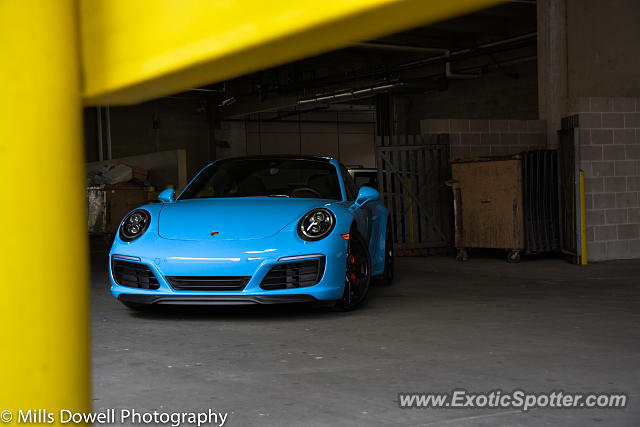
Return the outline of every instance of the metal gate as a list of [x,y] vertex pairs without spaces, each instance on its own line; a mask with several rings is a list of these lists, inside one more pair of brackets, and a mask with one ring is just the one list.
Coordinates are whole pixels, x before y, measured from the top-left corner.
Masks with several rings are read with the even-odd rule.
[[452,210],[451,190],[445,186],[445,181],[450,178],[449,155],[449,145],[441,143],[429,144],[420,136],[404,136],[402,137],[377,137],[376,158],[378,170],[378,184],[382,199],[390,212],[394,235],[395,247],[400,254],[411,254],[413,250],[451,246]]
[[558,151],[551,149],[532,150],[521,153],[523,178],[523,190],[524,228],[525,234],[525,254],[540,253],[558,251],[561,247],[558,194],[559,185],[558,174]]

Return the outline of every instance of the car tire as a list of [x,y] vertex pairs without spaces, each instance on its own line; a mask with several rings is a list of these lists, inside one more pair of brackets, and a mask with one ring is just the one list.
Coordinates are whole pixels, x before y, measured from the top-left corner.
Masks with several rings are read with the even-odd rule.
[[355,309],[361,305],[367,297],[371,281],[371,262],[369,253],[366,242],[359,232],[351,230],[349,239],[347,253],[345,271],[345,284],[344,293],[342,299],[336,301],[333,308],[338,311],[350,311]]
[[390,222],[387,222],[385,237],[385,252],[384,269],[383,273],[375,277],[376,284],[379,284],[384,286],[388,286],[392,285],[394,277],[394,273],[395,265],[394,257],[393,238]]

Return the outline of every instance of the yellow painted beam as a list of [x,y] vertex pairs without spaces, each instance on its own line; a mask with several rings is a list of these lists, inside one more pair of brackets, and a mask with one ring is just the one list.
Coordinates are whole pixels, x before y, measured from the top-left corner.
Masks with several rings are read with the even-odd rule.
[[2,49],[0,72],[0,182],[3,188],[0,203],[0,223],[2,227],[0,250],[0,270],[2,274],[2,293],[0,297],[0,410],[11,410],[14,424],[19,423],[17,410],[44,409],[58,416],[58,409],[85,411],[90,408],[88,261],[86,231],[79,66],[77,13],[75,0],[38,1],[34,0],[1,0],[0,5],[0,45]]
[[120,104],[135,103],[186,89],[219,81],[348,45],[357,41],[366,40],[440,20],[498,3],[498,0],[156,0],[80,0],[81,43],[84,83],[83,94],[86,104]]

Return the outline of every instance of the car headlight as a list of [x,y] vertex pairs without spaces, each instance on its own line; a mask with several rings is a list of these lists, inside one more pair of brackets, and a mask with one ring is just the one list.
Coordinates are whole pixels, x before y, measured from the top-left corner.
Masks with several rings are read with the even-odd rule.
[[297,230],[300,237],[305,240],[310,241],[316,241],[324,238],[332,231],[335,225],[335,217],[333,213],[327,209],[319,208],[311,211],[304,215],[298,224]]
[[121,225],[119,232],[120,239],[126,242],[133,241],[142,235],[148,227],[150,222],[150,214],[145,210],[139,209],[132,212],[126,216]]

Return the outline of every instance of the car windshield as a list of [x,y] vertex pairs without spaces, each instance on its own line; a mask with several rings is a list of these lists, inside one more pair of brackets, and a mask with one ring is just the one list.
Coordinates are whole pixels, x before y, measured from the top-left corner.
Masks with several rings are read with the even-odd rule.
[[336,168],[327,161],[306,159],[270,158],[237,158],[218,161],[204,169],[184,191],[179,199],[243,197],[279,197],[316,198],[340,200],[342,199]]

